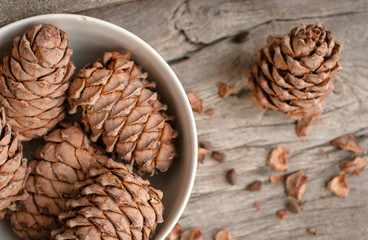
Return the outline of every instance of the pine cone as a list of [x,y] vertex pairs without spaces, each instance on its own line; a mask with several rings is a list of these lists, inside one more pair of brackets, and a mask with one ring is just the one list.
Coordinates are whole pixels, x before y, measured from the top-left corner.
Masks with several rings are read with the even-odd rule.
[[72,54],[72,50],[66,34],[54,25],[39,24],[30,29],[20,37],[16,37],[13,41],[13,47],[11,53],[4,57],[0,70],[0,100],[6,111],[7,116],[12,125],[13,131],[19,132],[19,139],[22,141],[27,141],[44,135],[65,117],[64,108],[64,102],[69,84],[69,80],[75,68],[70,59]]
[[161,201],[162,197],[162,192],[150,187],[149,181],[145,181],[137,175],[131,172],[122,164],[117,162],[111,167],[91,170],[89,175],[90,179],[78,185],[81,195],[78,199],[68,200],[67,205],[71,211],[59,215],[59,219],[65,223],[64,228],[51,232],[55,240],[78,239],[89,239],[93,240],[106,239],[124,239],[128,240],[133,239],[142,239],[146,240],[151,239],[154,235],[157,224],[163,222],[162,216],[164,208]]
[[267,40],[267,45],[257,52],[257,57],[256,62],[249,74],[248,84],[252,93],[252,97],[258,107],[261,109],[271,108],[298,120],[302,120],[303,118],[317,120],[309,116],[318,116],[322,110],[322,103],[324,99],[333,89],[332,77],[341,69],[338,62],[343,49],[342,45],[335,42],[331,32],[326,31],[322,23],[316,23],[311,25],[301,24],[285,36],[269,36]]
[[27,160],[23,158],[22,147],[18,140],[18,135],[12,136],[11,125],[6,121],[5,110],[2,108],[0,108],[0,220],[4,217],[7,208],[13,208],[12,204],[17,201],[25,199],[28,196],[26,192],[23,191],[24,185],[29,174],[29,168],[27,168]]
[[26,183],[25,188],[29,193],[29,197],[23,201],[17,202],[14,212],[11,212],[9,216],[12,230],[22,239],[50,239],[50,233],[52,229],[60,228],[60,224],[57,219],[57,215],[66,210],[65,203],[67,199],[78,196],[78,192],[74,187],[74,183],[86,180],[86,174],[90,169],[99,167],[101,165],[93,158],[94,150],[90,145],[89,139],[78,126],[65,126],[55,130],[44,137],[46,143],[36,150],[35,155],[36,159],[30,161],[31,173]]
[[164,113],[168,107],[158,100],[157,93],[153,92],[148,88],[154,88],[155,83],[146,81],[147,73],[142,73],[141,69],[130,59],[130,53],[121,54],[114,52],[108,52],[104,54],[103,59],[85,67],[71,83],[69,93],[70,113],[75,113],[78,106],[82,106],[82,119],[86,128],[92,131],[91,141],[96,142],[101,135],[107,152],[115,151],[121,159],[128,163],[135,164],[140,172],[145,172],[153,175],[157,169],[162,172],[167,171],[176,153],[173,140],[177,137],[177,133],[168,122],[170,118]]

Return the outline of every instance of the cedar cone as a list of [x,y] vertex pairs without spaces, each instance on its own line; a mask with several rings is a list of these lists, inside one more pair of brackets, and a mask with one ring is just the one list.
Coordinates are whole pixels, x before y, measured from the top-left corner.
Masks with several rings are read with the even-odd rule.
[[68,99],[71,107],[69,113],[74,114],[80,105],[82,109],[82,119],[86,128],[92,131],[91,141],[96,142],[101,135],[107,152],[111,152],[115,150],[119,157],[126,162],[136,166],[140,173],[145,172],[153,175],[158,170],[162,172],[167,171],[176,153],[174,140],[177,136],[177,131],[173,130],[168,121],[172,119],[165,114],[167,107],[159,101],[157,93],[148,88],[155,88],[155,83],[146,81],[147,75],[130,58],[130,53],[121,54],[116,52],[106,52],[101,60],[85,67],[71,83]]
[[69,84],[69,80],[75,68],[70,59],[72,54],[72,50],[66,34],[54,25],[39,24],[30,29],[20,37],[16,37],[13,41],[13,47],[11,52],[3,58],[3,62],[0,69],[0,100],[5,109],[9,121],[11,122],[13,130],[19,132],[19,139],[22,141],[27,141],[44,135],[66,116],[64,112],[65,107],[64,102]]
[[25,199],[28,195],[23,189],[28,175],[29,175],[29,168],[27,168],[27,160],[23,156],[22,150],[22,146],[18,140],[18,135],[12,136],[11,125],[6,121],[5,110],[2,108],[0,108],[0,220],[4,217],[7,208],[12,209],[15,202],[21,200]]
[[78,192],[74,187],[74,183],[86,180],[86,174],[90,169],[99,167],[100,165],[94,158],[95,151],[91,146],[88,138],[78,125],[73,126],[63,125],[63,127],[55,130],[43,138],[47,142],[38,148],[35,153],[35,159],[30,161],[31,173],[26,183],[25,188],[29,193],[29,197],[23,201],[17,202],[14,212],[11,212],[9,216],[12,230],[22,239],[50,239],[50,233],[52,229],[60,228],[60,224],[57,219],[57,215],[66,209],[65,204],[66,200],[77,196]]
[[[76,199],[68,200],[67,205],[71,211],[60,214],[59,219],[64,223],[64,227],[52,232],[53,238],[57,240],[76,239],[94,240],[107,239],[125,240],[136,239],[148,240],[154,237],[157,224],[163,222],[162,216],[164,208],[161,201],[162,197],[162,192],[151,187],[149,181],[143,179],[129,170],[121,163],[115,162],[113,166],[108,166],[108,168],[92,169],[89,173],[89,179],[82,183],[77,184],[80,193],[80,197]],[[105,161],[99,159],[109,159],[104,156],[97,156],[100,162]],[[110,164],[103,164],[106,166]]]
[[[304,118],[306,122],[317,120],[310,117],[320,115],[322,110],[322,103],[324,99],[333,89],[332,77],[341,70],[338,62],[343,49],[342,45],[335,42],[331,32],[326,31],[322,23],[316,23],[309,25],[301,24],[289,33],[284,36],[278,36],[272,35],[268,37],[266,46],[257,52],[256,62],[249,74],[248,84],[252,93],[252,97],[258,107],[261,109],[271,108],[300,121]],[[309,123],[304,123],[300,125],[305,125]],[[298,133],[299,136],[304,133]]]

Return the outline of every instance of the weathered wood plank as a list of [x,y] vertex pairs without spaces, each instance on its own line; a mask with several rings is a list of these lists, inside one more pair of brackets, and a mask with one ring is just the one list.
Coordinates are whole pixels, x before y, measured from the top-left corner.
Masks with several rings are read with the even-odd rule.
[[[316,227],[318,231],[316,238],[320,240],[341,239],[366,239],[368,234],[368,184],[368,169],[359,177],[347,177],[351,191],[348,198],[343,200],[333,196],[324,199],[320,197],[330,194],[324,186],[338,171],[338,162],[352,158],[353,154],[339,150],[329,145],[329,140],[346,133],[356,133],[364,149],[368,150],[368,88],[365,83],[368,78],[368,58],[367,1],[318,0],[304,1],[283,0],[269,1],[201,1],[167,0],[145,1],[124,0],[88,1],[84,0],[40,1],[3,1],[0,7],[0,25],[28,16],[52,12],[74,12],[103,19],[123,27],[144,39],[166,59],[172,62],[172,66],[187,91],[196,91],[204,100],[205,108],[215,108],[216,116],[195,115],[200,140],[209,140],[214,143],[215,149],[227,153],[227,162],[221,165],[208,157],[198,168],[193,194],[180,221],[184,230],[197,225],[204,232],[204,239],[212,239],[213,233],[228,226],[235,240],[254,239],[261,240],[276,239],[312,239],[306,231],[309,227]],[[333,32],[336,39],[346,45],[341,61],[344,70],[335,77],[335,90],[325,101],[323,118],[308,130],[308,138],[298,138],[295,134],[293,120],[276,112],[258,110],[250,98],[247,83],[247,73],[254,61],[256,50],[264,45],[267,34],[284,34],[303,21],[307,23],[323,21],[327,29]],[[268,176],[278,174],[265,165],[269,150],[275,145],[290,148],[289,165],[290,172],[310,169],[308,187],[303,199],[308,200],[301,214],[290,216],[281,222],[276,220],[276,211],[285,208],[286,199],[282,183],[271,184],[267,182]],[[234,94],[226,99],[220,99],[217,94],[218,82],[224,82],[234,88]],[[233,44],[229,39],[240,30],[250,30],[250,40],[242,44]],[[230,167],[238,171],[238,184],[234,186],[227,185],[224,174]],[[265,181],[265,188],[260,192],[251,193],[244,190],[245,186],[255,180]],[[260,203],[262,211],[258,213],[252,206],[255,201]],[[249,146],[251,150],[246,158]]]
[[325,16],[331,16],[355,12],[363,12],[368,10],[368,2],[363,0],[355,1],[346,1],[342,0],[330,1],[321,1],[317,0],[301,1],[268,0],[256,1],[227,1],[223,0],[215,1],[188,0],[180,9],[178,15],[177,28],[182,30],[190,41],[194,43],[210,43],[220,38],[234,35],[237,31],[249,29],[276,19],[279,20],[287,20],[316,17]]
[[0,6],[0,26],[10,23],[14,21],[22,19],[26,17],[50,13],[69,13],[104,6],[111,4],[124,3],[135,0],[96,0],[92,1],[86,0],[65,0],[59,1],[37,0],[2,0]]
[[175,19],[178,8],[182,5],[183,1],[160,0],[158,1],[135,1],[130,3],[111,6],[78,12],[81,14],[100,18],[118,25],[132,32],[150,44],[162,56],[168,61],[183,57],[188,52],[195,50],[198,46],[187,41],[182,33],[175,28]]
[[[365,64],[368,60],[365,45],[368,39],[368,35],[362,32],[368,19],[366,13],[308,19],[308,22],[321,21],[325,23],[326,28],[333,32],[337,40],[344,43],[345,51],[341,60],[343,71],[335,77],[335,90],[325,101],[323,118],[311,127],[307,138],[298,138],[295,134],[294,121],[272,110],[261,111],[256,108],[249,96],[249,90],[247,86],[247,72],[250,68],[257,49],[263,45],[268,34],[284,34],[301,21],[276,21],[256,27],[250,31],[251,37],[249,41],[243,44],[234,44],[229,39],[225,39],[202,50],[184,61],[173,65],[174,70],[182,81],[187,91],[196,91],[204,101],[205,108],[215,108],[216,117],[195,114],[200,140],[210,140],[215,144],[215,148],[227,154],[228,162],[222,165],[208,158],[203,165],[199,166],[193,195],[180,222],[185,227],[196,225],[203,230],[206,239],[211,239],[212,234],[221,228],[228,227],[236,239],[309,239],[310,235],[306,232],[309,227],[317,227],[319,239],[365,239],[368,232],[366,225],[368,209],[367,186],[361,184],[368,180],[367,170],[361,177],[349,177],[348,181],[351,188],[350,196],[345,201],[332,196],[326,199],[320,199],[324,195],[329,194],[325,185],[338,171],[338,163],[344,160],[353,158],[353,154],[338,150],[328,145],[331,139],[347,133],[356,133],[366,150],[368,146],[368,122],[364,119],[368,118],[368,91],[365,83],[368,76],[368,71]],[[244,191],[245,186],[255,180],[267,181],[269,176],[276,173],[266,166],[265,162],[270,149],[275,145],[290,148],[289,166],[290,172],[311,169],[307,174],[310,178],[304,199],[308,201],[299,216],[291,216],[280,222],[276,220],[276,212],[285,208],[286,197],[282,183],[272,184],[268,183],[261,192],[251,193]],[[226,99],[219,98],[217,94],[217,82],[225,82],[234,88],[234,94]],[[240,183],[233,187],[227,184],[224,174],[229,168],[236,168]],[[257,214],[252,205],[256,201],[260,203],[263,212]],[[248,147],[252,148],[249,157],[245,157]],[[320,148],[326,150],[322,154]],[[329,159],[327,153],[332,154]]]

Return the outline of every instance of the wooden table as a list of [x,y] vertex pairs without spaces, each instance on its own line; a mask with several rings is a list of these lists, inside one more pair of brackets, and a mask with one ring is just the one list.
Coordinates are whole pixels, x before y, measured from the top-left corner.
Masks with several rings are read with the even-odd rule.
[[[28,16],[54,12],[71,12],[96,17],[116,24],[134,33],[146,41],[168,61],[178,76],[187,92],[194,91],[204,100],[205,109],[215,108],[215,117],[195,114],[199,140],[210,140],[216,150],[226,153],[228,162],[221,164],[207,157],[204,164],[199,165],[193,193],[180,222],[184,229],[196,226],[202,230],[205,239],[212,239],[212,235],[220,229],[229,228],[234,239],[280,240],[291,239],[368,239],[368,169],[359,177],[348,177],[350,193],[346,200],[331,196],[325,185],[333,176],[339,173],[338,162],[352,158],[354,154],[331,147],[329,143],[332,138],[348,133],[355,134],[364,150],[368,148],[368,0],[324,0],[297,1],[293,0],[231,1],[204,1],[164,0],[152,1],[118,0],[93,1],[83,0],[27,0],[3,1],[0,7],[0,26]],[[254,62],[256,50],[264,45],[267,35],[285,33],[302,22],[311,23],[322,21],[328,30],[333,32],[336,40],[343,43],[345,48],[341,61],[344,70],[334,78],[335,90],[326,98],[322,119],[309,129],[307,138],[298,138],[295,134],[295,121],[272,110],[260,111],[251,100],[247,80],[247,73]],[[278,174],[266,166],[266,157],[273,146],[289,147],[289,172],[309,169],[307,174],[310,178],[307,184],[307,190],[303,198],[307,202],[302,213],[292,215],[281,221],[276,220],[276,212],[285,208],[286,196],[282,182],[273,184],[268,182],[269,175]],[[224,99],[219,99],[217,85],[221,81],[233,87],[233,95]],[[244,186],[256,180],[265,181],[265,186],[261,192],[246,192]],[[231,187],[226,181],[224,175],[229,168],[235,168],[238,174],[238,183]],[[242,44],[235,44],[231,40],[234,35],[243,30],[249,31],[250,39]],[[315,227],[318,231],[316,237],[307,233],[307,228]],[[251,205],[258,201],[262,210],[258,213]]]

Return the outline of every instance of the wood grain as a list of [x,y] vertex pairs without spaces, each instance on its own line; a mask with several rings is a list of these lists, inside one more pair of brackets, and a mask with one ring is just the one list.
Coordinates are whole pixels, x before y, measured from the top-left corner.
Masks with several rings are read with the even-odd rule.
[[87,9],[96,8],[108,5],[114,4],[125,3],[134,0],[92,0],[94,1],[86,0],[80,0],[76,1],[72,0],[51,1],[45,0],[1,0],[0,3],[0,26],[10,23],[14,21],[22,19],[26,17],[50,13],[65,13],[74,12]]
[[136,1],[127,4],[115,5],[78,12],[80,14],[97,17],[113,23],[125,28],[140,37],[148,43],[168,61],[179,58],[181,58],[188,52],[196,50],[196,45],[186,41],[185,36],[175,28],[176,17],[178,8],[182,5],[182,1]]
[[[205,1],[173,1],[167,0],[145,1],[69,1],[32,1],[18,0],[16,4],[7,0],[0,8],[0,24],[5,24],[26,16],[50,12],[73,12],[96,17],[112,22],[125,28],[141,37],[157,50],[171,65],[187,91],[195,91],[204,101],[205,109],[215,108],[215,117],[195,114],[199,140],[210,140],[214,145],[214,149],[226,153],[228,162],[221,164],[207,157],[204,164],[199,165],[193,192],[187,207],[180,221],[183,230],[197,225],[202,231],[205,239],[212,239],[214,233],[223,228],[229,228],[235,240],[253,239],[262,240],[275,239],[317,239],[321,240],[340,239],[364,240],[368,238],[368,169],[358,177],[347,176],[351,190],[347,199],[340,199],[330,194],[325,184],[339,172],[338,165],[341,161],[352,159],[354,155],[330,146],[329,141],[336,137],[348,133],[356,134],[364,151],[368,149],[368,88],[366,83],[368,78],[368,27],[368,1],[359,0],[355,1],[332,0],[318,1],[271,0],[255,1],[223,1],[219,0]],[[326,98],[322,119],[309,129],[307,138],[298,138],[295,134],[295,121],[272,110],[259,111],[250,98],[247,83],[247,74],[254,61],[256,50],[264,45],[268,34],[284,34],[301,22],[312,23],[318,21],[323,22],[328,30],[333,32],[336,40],[343,43],[345,48],[340,62],[344,69],[334,78],[335,90]],[[306,202],[302,213],[291,215],[281,221],[276,220],[276,212],[285,208],[286,199],[283,183],[268,183],[269,176],[277,174],[265,164],[270,149],[275,146],[290,148],[288,174],[300,170],[305,170],[310,178],[307,184],[307,190],[303,198]],[[233,87],[233,95],[223,99],[217,95],[217,85],[221,81]],[[251,39],[242,44],[234,44],[230,39],[241,30],[249,30]],[[239,181],[233,187],[226,182],[225,173],[229,168],[236,168]],[[244,187],[255,180],[265,181],[265,186],[261,192],[247,192]],[[317,229],[317,236],[312,236],[306,232],[311,226]],[[257,212],[251,205],[257,201],[263,211]]]
[[179,10],[179,15],[181,15],[176,24],[178,28],[182,30],[191,42],[208,44],[220,38],[235,34],[238,31],[253,28],[272,21],[284,21],[295,20],[304,18],[309,19],[313,17],[329,16],[333,16],[358,12],[365,12],[368,7],[368,2],[363,0],[355,1],[346,1],[342,0],[330,1],[321,1],[317,0],[301,1],[268,0],[258,1],[228,1],[224,0],[212,1],[194,1],[188,0]]
[[[355,133],[360,138],[363,148],[367,149],[368,122],[364,120],[368,115],[367,101],[368,93],[365,84],[368,74],[364,63],[368,61],[365,48],[368,38],[360,29],[364,29],[368,18],[365,12],[334,17],[312,18],[307,22],[323,21],[326,27],[332,31],[337,39],[345,44],[345,51],[341,60],[343,71],[335,77],[335,90],[326,100],[322,119],[309,129],[308,138],[298,138],[295,134],[294,121],[274,111],[259,111],[249,97],[249,90],[247,86],[247,73],[253,62],[256,49],[265,44],[265,39],[268,34],[285,33],[294,26],[298,25],[301,21],[273,21],[250,30],[251,39],[242,45],[234,44],[227,38],[209,46],[182,62],[173,65],[174,70],[183,81],[185,88],[189,91],[195,90],[204,101],[206,108],[215,108],[216,117],[195,115],[200,140],[210,140],[216,145],[215,149],[225,152],[229,160],[224,166],[208,158],[203,165],[199,166],[193,195],[181,220],[184,226],[196,224],[205,231],[205,238],[210,239],[212,234],[224,227],[229,227],[235,239],[311,239],[306,230],[310,227],[316,227],[318,231],[318,239],[366,239],[366,219],[368,198],[364,197],[368,188],[360,184],[368,179],[367,172],[357,178],[349,177],[348,181],[351,188],[350,196],[345,201],[333,196],[326,199],[320,198],[329,193],[326,189],[326,184],[338,171],[338,162],[352,158],[353,154],[338,150],[329,146],[329,140],[346,133]],[[307,174],[310,178],[304,198],[307,202],[303,212],[297,216],[292,215],[282,221],[276,221],[276,212],[285,208],[286,197],[282,183],[272,184],[268,183],[262,191],[251,193],[244,190],[245,186],[255,180],[267,181],[269,176],[276,173],[266,166],[266,158],[271,148],[276,145],[290,149],[289,172],[311,169]],[[217,97],[217,82],[224,82],[233,87],[235,93],[231,97],[224,99]],[[235,168],[238,173],[238,186],[227,185],[224,174],[228,168]],[[262,210],[259,214],[252,206],[254,202],[260,203]],[[247,148],[252,149],[246,158]],[[326,157],[329,152],[331,158]],[[194,70],[188,73],[189,68]]]

